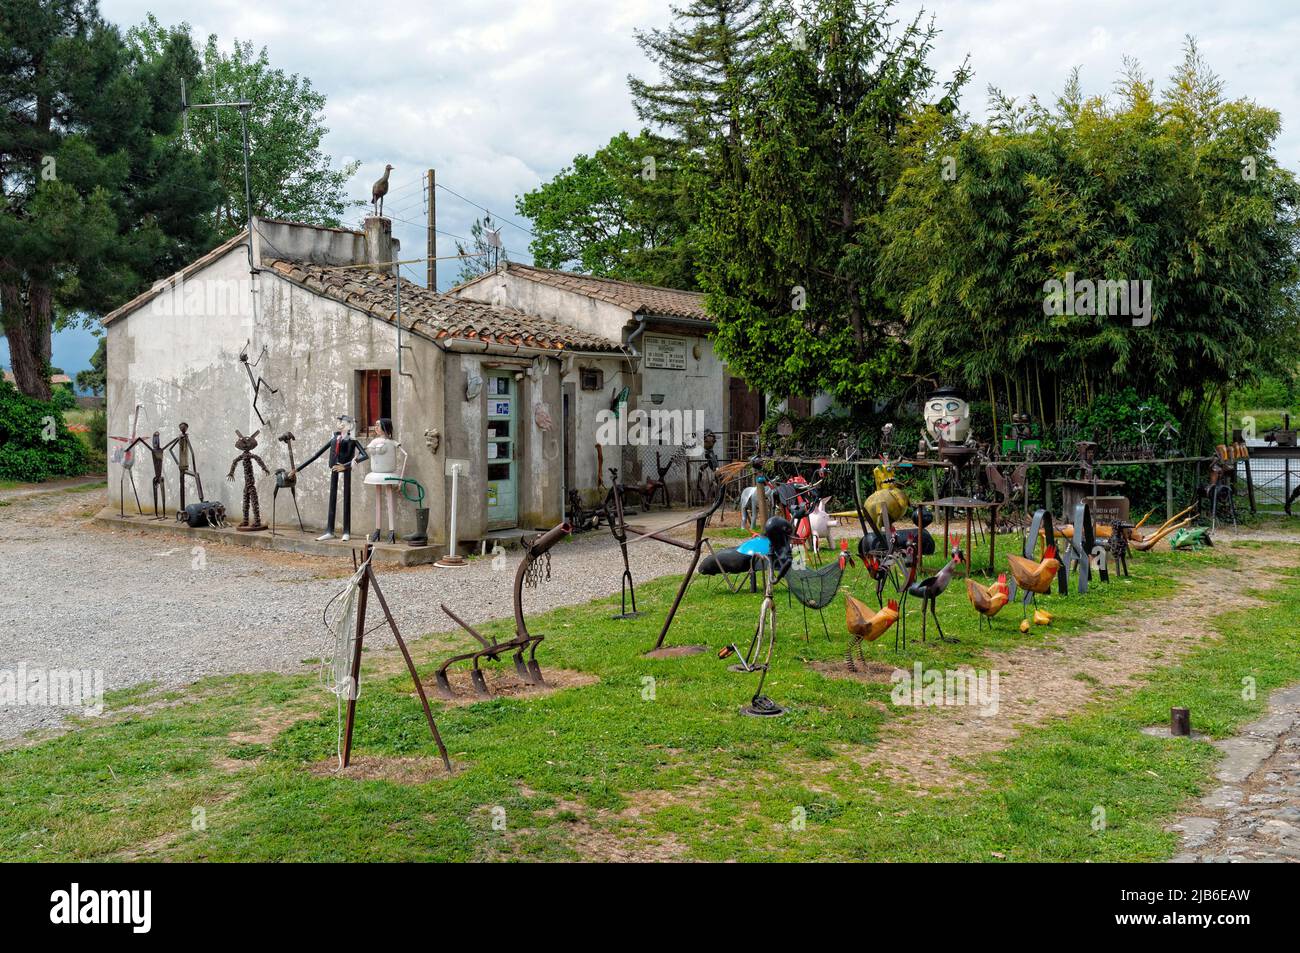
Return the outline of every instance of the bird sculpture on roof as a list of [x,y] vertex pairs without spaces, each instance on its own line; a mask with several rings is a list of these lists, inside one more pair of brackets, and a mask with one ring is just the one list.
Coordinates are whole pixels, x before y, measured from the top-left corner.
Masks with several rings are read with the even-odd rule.
[[372,203],[376,216],[382,216],[383,204],[383,199],[386,195],[389,189],[389,177],[393,168],[392,164],[387,164],[383,176],[372,185]]

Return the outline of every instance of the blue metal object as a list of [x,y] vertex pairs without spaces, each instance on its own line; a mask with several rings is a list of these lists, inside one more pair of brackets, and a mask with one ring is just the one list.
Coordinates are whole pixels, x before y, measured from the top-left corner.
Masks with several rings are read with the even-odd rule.
[[754,556],[759,555],[768,557],[771,553],[771,542],[766,536],[758,536],[745,541],[737,547],[738,552],[745,555]]

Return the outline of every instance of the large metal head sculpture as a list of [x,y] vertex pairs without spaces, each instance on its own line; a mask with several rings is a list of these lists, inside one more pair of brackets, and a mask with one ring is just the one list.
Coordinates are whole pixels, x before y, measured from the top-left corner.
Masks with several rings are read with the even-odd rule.
[[965,442],[970,432],[970,408],[968,403],[955,388],[939,388],[926,398],[923,405],[923,413],[927,432],[936,444],[941,439],[949,443],[961,444]]

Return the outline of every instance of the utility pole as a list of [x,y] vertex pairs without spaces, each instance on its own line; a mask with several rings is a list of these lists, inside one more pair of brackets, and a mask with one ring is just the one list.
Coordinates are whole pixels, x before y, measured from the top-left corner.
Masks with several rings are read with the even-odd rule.
[[437,253],[436,248],[436,187],[435,170],[430,168],[427,173],[427,288],[432,291],[437,291],[436,268]]

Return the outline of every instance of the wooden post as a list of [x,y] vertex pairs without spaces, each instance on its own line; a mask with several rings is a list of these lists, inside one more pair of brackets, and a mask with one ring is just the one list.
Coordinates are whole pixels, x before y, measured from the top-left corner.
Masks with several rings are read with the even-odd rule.
[[1172,464],[1167,462],[1165,465],[1166,501],[1166,506],[1167,510],[1166,519],[1172,519],[1174,514],[1173,491],[1172,470]]
[[[354,652],[350,672],[350,679],[344,741],[342,757],[342,767],[349,767],[357,697],[359,693],[359,674],[366,618],[368,596],[370,585],[370,575],[367,571],[360,580],[357,602]],[[370,548],[367,544],[362,558],[369,559]]]
[[431,168],[427,170],[427,274],[426,283],[428,290],[437,291],[436,262],[437,255],[436,244],[436,189],[435,170]]

